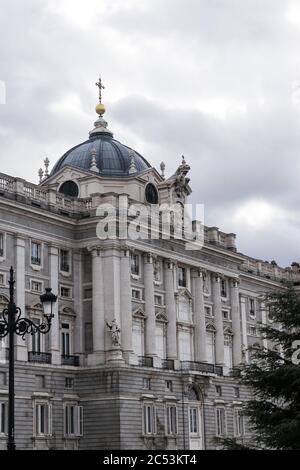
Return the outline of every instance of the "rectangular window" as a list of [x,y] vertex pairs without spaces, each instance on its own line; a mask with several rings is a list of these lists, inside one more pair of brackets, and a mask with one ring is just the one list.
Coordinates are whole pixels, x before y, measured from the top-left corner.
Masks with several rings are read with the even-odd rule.
[[41,264],[41,244],[36,242],[31,242],[31,264],[40,266]]
[[235,437],[240,437],[244,435],[244,419],[243,414],[241,409],[235,409],[234,412],[234,427]]
[[209,274],[205,274],[203,278],[203,290],[204,294],[209,295],[210,293],[210,276]]
[[137,300],[141,300],[141,291],[136,289],[132,289],[132,298]]
[[221,285],[220,283],[221,291],[221,295],[223,298],[227,298],[227,281],[225,279],[221,279]]
[[70,251],[68,250],[61,249],[60,252],[60,270],[64,272],[69,273],[70,271]]
[[61,328],[61,351],[63,356],[70,356],[71,352],[70,339],[70,325],[67,323],[62,323]]
[[173,382],[171,380],[167,380],[165,383],[165,390],[168,392],[173,392]]
[[67,404],[69,405],[65,405],[64,416],[64,422],[65,436],[83,436],[83,408],[84,407],[72,404]]
[[221,397],[222,397],[222,386],[218,385],[215,386],[216,396]]
[[63,286],[61,286],[60,289],[60,296],[64,298],[71,298],[71,288]]
[[52,412],[51,414],[52,409],[50,404],[48,403],[36,403],[35,408],[35,427],[36,435],[39,436],[51,435],[52,433]]
[[[32,335],[32,340],[31,338],[32,346],[32,352],[37,353],[45,352],[43,350],[43,342],[42,335],[38,330],[36,333]],[[33,318],[32,320],[34,324],[39,325],[40,325],[41,321],[39,318]]]
[[39,389],[44,389],[45,387],[45,376],[43,375],[36,375],[35,379],[36,384],[36,388]]
[[0,257],[3,257],[4,255],[4,234],[2,233],[0,233]]
[[231,319],[230,311],[228,310],[222,310],[223,320],[230,321]]
[[5,285],[5,275],[1,273],[0,274],[0,284],[1,286]]
[[4,435],[7,434],[7,402],[0,402],[0,434]]
[[249,335],[253,336],[257,336],[257,330],[255,326],[248,326],[248,327],[247,331]]
[[89,288],[85,288],[84,291],[84,299],[92,299],[93,295],[93,291],[91,287],[87,287]]
[[41,293],[43,289],[43,286],[42,282],[38,281],[36,281],[32,280],[31,283],[31,290],[32,292]]
[[143,431],[144,435],[151,435],[156,434],[156,414],[155,405],[151,403],[148,403],[143,405]]
[[198,411],[199,413],[198,407],[191,407],[189,410],[189,427],[190,435],[194,436],[198,436],[199,434],[199,422]]
[[239,387],[234,387],[234,397],[236,398],[240,398],[240,391]]
[[216,433],[218,437],[225,436],[226,434],[226,422],[225,409],[223,408],[217,408],[216,411]]
[[186,269],[187,268],[182,267],[178,267],[178,286],[181,287],[185,287],[187,286]]
[[149,378],[143,378],[143,389],[150,390],[151,390],[151,379]]
[[167,417],[166,415],[167,423],[167,434],[170,435],[176,435],[178,431],[177,430],[177,409],[175,405],[167,405],[166,412],[167,410]]
[[140,274],[140,264],[139,259],[140,261],[139,255],[135,254],[131,256],[131,273],[134,275],[139,276]]
[[6,372],[0,372],[0,385],[5,385],[7,384],[6,379]]
[[73,389],[74,387],[74,378],[70,377],[66,377],[65,380],[65,388],[68,389]]
[[212,307],[208,306],[206,306],[204,307],[205,313],[205,315],[211,317],[213,316],[213,312]]
[[154,297],[154,301],[155,305],[159,305],[162,306],[163,304],[163,299],[162,295],[155,295]]
[[256,314],[255,309],[255,300],[252,298],[250,298],[249,301],[249,315],[253,318],[255,318]]

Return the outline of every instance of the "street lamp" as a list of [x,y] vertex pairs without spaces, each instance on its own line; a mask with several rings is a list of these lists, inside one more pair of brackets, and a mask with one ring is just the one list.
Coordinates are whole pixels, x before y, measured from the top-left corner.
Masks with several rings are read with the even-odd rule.
[[9,385],[8,418],[8,433],[7,450],[15,450],[14,410],[14,400],[15,396],[14,389],[14,332],[24,340],[27,334],[35,335],[37,333],[47,334],[50,331],[52,318],[54,317],[53,310],[53,306],[57,299],[57,297],[51,292],[51,288],[46,288],[46,293],[40,296],[40,298],[44,312],[44,321],[38,325],[27,318],[22,318],[20,308],[15,305],[14,296],[14,284],[15,286],[14,271],[11,266],[10,272],[9,289],[10,297],[8,305],[0,314],[0,339],[9,336]]

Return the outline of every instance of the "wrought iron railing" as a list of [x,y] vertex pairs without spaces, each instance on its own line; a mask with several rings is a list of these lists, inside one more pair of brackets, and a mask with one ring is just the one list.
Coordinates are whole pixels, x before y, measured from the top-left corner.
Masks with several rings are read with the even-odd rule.
[[182,361],[181,364],[181,369],[184,370],[188,370],[207,373],[211,373],[219,375],[223,375],[223,369],[221,366],[217,366],[213,364],[208,363],[204,363],[192,361]]
[[163,360],[162,363],[162,368],[168,370],[174,370],[175,368],[174,360],[168,359],[167,360]]
[[139,359],[139,366],[142,367],[153,367],[153,358],[151,357],[140,356]]
[[44,363],[51,364],[52,359],[52,355],[49,353],[41,352],[29,351],[28,354],[28,361],[34,363]]
[[62,365],[66,365],[78,367],[79,365],[79,356],[69,355],[62,355],[61,357]]

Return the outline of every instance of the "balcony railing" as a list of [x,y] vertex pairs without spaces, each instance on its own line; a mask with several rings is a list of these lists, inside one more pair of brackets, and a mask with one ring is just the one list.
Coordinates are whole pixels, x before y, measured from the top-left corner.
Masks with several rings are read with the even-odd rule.
[[34,363],[42,363],[51,364],[52,356],[50,353],[39,352],[29,351],[28,354],[28,361]]
[[139,366],[142,367],[153,367],[153,359],[152,357],[148,357],[143,356],[139,357]]
[[79,365],[79,356],[67,355],[62,355],[61,357],[62,365],[65,365],[78,367]]
[[241,369],[237,368],[232,368],[229,373],[230,377],[236,378],[240,378],[241,376]]
[[223,369],[221,366],[217,366],[213,364],[197,362],[189,361],[182,361],[181,364],[181,369],[184,370],[188,370],[207,373],[211,373],[223,376]]
[[31,259],[31,263],[34,265],[41,265],[41,258],[39,257],[33,257],[32,255]]
[[162,363],[162,368],[166,370],[174,370],[175,368],[174,360],[167,359],[169,360],[163,360]]

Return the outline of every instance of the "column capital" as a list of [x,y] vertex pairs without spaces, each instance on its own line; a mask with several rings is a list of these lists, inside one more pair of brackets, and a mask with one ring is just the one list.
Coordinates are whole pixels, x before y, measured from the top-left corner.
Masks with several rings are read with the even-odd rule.
[[150,252],[145,253],[143,254],[144,260],[147,264],[153,264],[153,254]]
[[191,274],[193,278],[199,278],[203,279],[206,273],[206,271],[204,269],[200,268],[194,268],[191,270]]
[[238,278],[230,278],[230,284],[232,288],[236,288],[238,287],[240,283],[240,279]]
[[213,279],[216,283],[220,283],[222,278],[223,278],[223,275],[219,273],[214,273],[216,272],[212,273]]
[[173,270],[175,266],[175,265],[174,261],[169,259],[165,259],[164,262],[164,266],[166,269]]

